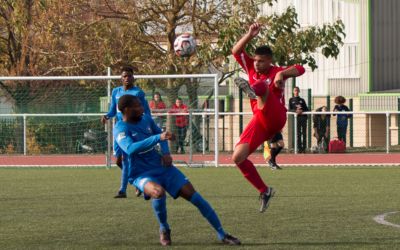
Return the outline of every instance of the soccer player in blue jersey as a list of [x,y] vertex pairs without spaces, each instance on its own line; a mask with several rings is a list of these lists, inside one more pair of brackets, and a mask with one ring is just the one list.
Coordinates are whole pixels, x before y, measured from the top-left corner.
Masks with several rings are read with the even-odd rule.
[[[143,113],[143,107],[137,97],[129,95],[124,95],[119,99],[118,106],[123,115],[123,119],[116,124],[114,131],[114,136],[120,148],[128,158],[129,165],[127,177],[130,183],[138,188],[143,192],[146,199],[152,199],[152,205],[154,213],[160,225],[160,242],[162,246],[171,245],[170,227],[167,221],[166,196],[166,192],[170,194],[174,199],[182,197],[196,206],[216,231],[218,237],[224,244],[239,245],[240,241],[236,238],[226,233],[221,224],[216,213],[206,200],[197,192],[189,181],[182,172],[173,166],[167,140],[174,140],[174,135],[170,132],[164,132],[158,127],[150,116]],[[160,143],[161,153],[154,147]]]
[[[150,109],[148,104],[145,98],[145,94],[142,89],[137,86],[134,86],[134,72],[132,67],[126,66],[121,68],[121,80],[123,85],[119,87],[113,89],[112,94],[110,107],[108,113],[103,116],[101,120],[104,125],[110,118],[116,117],[116,122],[122,120],[122,116],[121,112],[117,107],[118,101],[120,97],[124,95],[128,95],[137,96],[142,104],[144,108],[144,112],[150,116]],[[124,159],[122,152],[117,144],[114,140],[114,155],[117,159],[116,162],[117,166],[123,169],[127,163],[127,159]],[[119,190],[117,194],[114,198],[126,198],[126,191],[128,183],[127,178],[123,176],[124,171],[122,171],[121,181],[121,185]],[[141,193],[137,191],[137,196]]]

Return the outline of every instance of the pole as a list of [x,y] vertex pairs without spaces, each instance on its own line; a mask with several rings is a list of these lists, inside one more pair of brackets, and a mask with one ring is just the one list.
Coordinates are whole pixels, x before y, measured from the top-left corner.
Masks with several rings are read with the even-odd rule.
[[[243,92],[240,88],[239,90],[239,112],[242,113],[243,111]],[[243,115],[239,115],[239,134],[242,134],[243,130]]]
[[387,155],[389,153],[390,141],[390,132],[389,128],[390,124],[390,116],[389,112],[386,112],[386,151]]
[[[398,141],[398,145],[400,145],[400,114],[397,114],[397,127]],[[400,111],[400,98],[398,98],[398,111]]]
[[[112,119],[108,119],[107,123],[105,128],[107,133],[107,147],[106,164],[106,168],[109,169],[111,168],[111,157],[112,137]],[[107,103],[108,107],[110,107],[111,99],[111,80],[108,80],[107,83]],[[111,76],[111,69],[109,66],[107,69],[107,76]]]
[[192,114],[192,110],[189,110],[189,141],[189,163],[191,164],[193,160],[193,128],[192,121],[193,117]]
[[27,153],[27,128],[26,121],[27,117],[25,113],[23,116],[23,142],[24,154],[26,157]]
[[294,122],[294,153],[296,154],[298,153],[297,142],[297,120],[298,116],[297,118],[297,113],[294,114],[294,120],[293,118]]
[[[330,101],[330,97],[329,94],[326,98],[326,106],[328,111],[330,111],[330,106],[331,108]],[[331,127],[332,129],[332,120],[330,119],[331,124],[330,126],[330,130],[327,140],[328,138],[328,144],[330,140],[330,134],[332,130]]]
[[205,152],[205,118],[206,116],[203,112],[202,117],[202,153],[204,156]]
[[219,149],[218,144],[219,140],[218,136],[219,136],[218,122],[219,116],[219,99],[218,101],[219,94],[218,77],[216,74],[214,77],[214,90],[215,96],[214,103],[215,103],[214,107],[215,111],[214,122],[214,126],[215,132],[214,130],[215,142],[214,148],[215,152],[215,166],[218,167]]
[[[353,139],[354,133],[353,120],[353,116],[351,116],[350,121],[350,127],[349,125],[350,132],[350,147],[353,147]],[[353,98],[349,99],[349,107],[350,111],[353,111],[353,99],[351,99]]]
[[[306,115],[308,116],[307,123],[307,134],[308,134],[307,138],[307,142],[308,148],[311,148],[311,144],[312,136],[311,137],[312,131],[312,126],[311,122],[312,120],[312,116],[310,115]],[[309,110],[312,110],[312,91],[310,87],[307,92],[308,102],[308,106]]]

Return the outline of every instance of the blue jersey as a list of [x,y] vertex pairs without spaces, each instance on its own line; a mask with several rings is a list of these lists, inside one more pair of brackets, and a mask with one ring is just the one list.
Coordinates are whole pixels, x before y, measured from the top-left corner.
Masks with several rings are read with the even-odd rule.
[[129,94],[129,95],[136,96],[139,98],[144,109],[145,114],[151,115],[150,114],[150,109],[148,104],[145,98],[145,93],[139,87],[135,86],[125,91],[123,86],[119,86],[121,87],[114,88],[112,92],[111,102],[109,112],[105,115],[109,118],[112,118],[116,116],[116,120],[118,121],[122,120],[122,115],[120,110],[118,110],[118,101],[121,96]]
[[140,175],[149,171],[156,173],[161,172],[166,168],[162,165],[162,157],[157,149],[154,147],[160,142],[161,150],[162,155],[169,154],[168,141],[160,141],[161,129],[156,125],[151,116],[145,114],[139,122],[135,123],[128,123],[121,120],[116,125],[114,129],[114,137],[120,148],[122,149],[124,156],[128,158],[129,162],[129,167],[124,169],[128,172],[127,176],[130,183],[131,183]]
[[[337,126],[342,127],[346,127],[348,123],[348,118],[350,118],[353,116],[350,114],[337,114]],[[350,109],[345,105],[335,105],[334,110],[335,111],[340,111],[338,112],[345,111],[350,111]]]

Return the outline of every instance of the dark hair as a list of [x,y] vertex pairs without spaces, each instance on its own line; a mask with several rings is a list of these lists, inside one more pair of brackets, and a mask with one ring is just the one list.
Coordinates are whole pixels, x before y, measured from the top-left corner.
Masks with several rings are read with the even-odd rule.
[[273,56],[273,52],[272,52],[271,48],[265,45],[263,46],[257,47],[255,51],[255,55],[260,55],[272,57]]
[[154,96],[157,95],[161,96],[160,97],[160,101],[162,101],[162,97],[160,93],[161,92],[154,92],[152,100],[153,99],[154,101]]
[[181,97],[177,97],[176,100],[178,100],[183,101]]
[[299,91],[300,91],[300,88],[297,86],[296,85],[293,89],[293,90],[296,89]]
[[125,108],[129,107],[138,102],[140,103],[140,99],[136,96],[128,95],[124,95],[120,97],[118,103],[118,108],[124,115],[124,112]]
[[314,111],[318,112],[322,112],[322,111],[325,107],[327,110],[328,112],[328,110],[327,106],[322,106],[318,108]]
[[123,72],[127,72],[133,74],[134,72],[134,68],[130,66],[123,66],[122,68],[121,66],[120,72],[122,73]]
[[337,104],[344,104],[346,102],[346,98],[342,96],[338,96],[334,98],[336,99],[333,101]]

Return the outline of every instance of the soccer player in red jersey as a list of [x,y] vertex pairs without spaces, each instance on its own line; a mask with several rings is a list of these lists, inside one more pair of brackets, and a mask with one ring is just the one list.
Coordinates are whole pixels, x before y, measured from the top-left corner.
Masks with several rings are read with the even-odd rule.
[[273,54],[271,49],[267,46],[260,46],[255,50],[255,54],[253,58],[246,54],[244,50],[248,42],[254,38],[259,34],[261,27],[260,23],[255,23],[250,26],[249,31],[232,47],[232,52],[236,60],[242,67],[248,75],[250,85],[245,81],[240,81],[236,84],[250,97],[250,102],[253,113],[253,116],[241,135],[239,141],[236,145],[232,158],[244,176],[260,193],[260,199],[261,203],[260,212],[264,212],[268,207],[271,198],[275,192],[273,188],[266,185],[260,176],[252,162],[247,157],[252,153],[265,141],[270,139],[277,133],[281,131],[286,122],[286,114],[287,110],[284,103],[284,82],[287,78],[300,76],[305,72],[304,67],[297,65],[286,67],[278,67],[273,65]]

